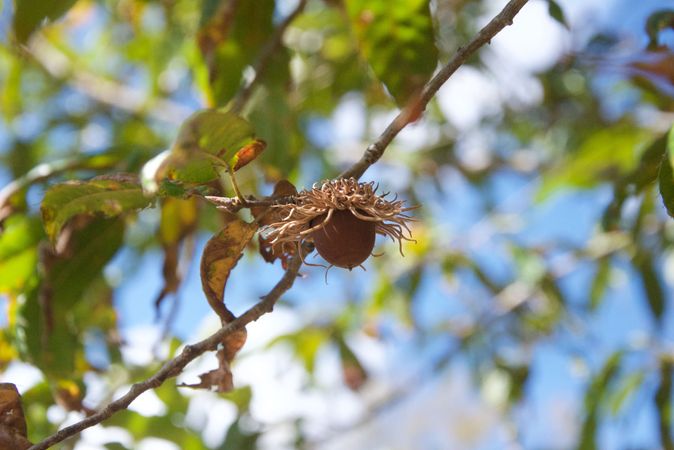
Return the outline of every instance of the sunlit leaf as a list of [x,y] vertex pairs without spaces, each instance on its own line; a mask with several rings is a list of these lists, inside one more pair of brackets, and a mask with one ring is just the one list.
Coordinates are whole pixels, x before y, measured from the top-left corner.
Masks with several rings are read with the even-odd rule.
[[98,214],[108,217],[113,217],[128,211],[133,211],[147,207],[152,201],[144,196],[139,182],[133,177],[120,174],[119,176],[113,176],[85,181],[71,181],[52,186],[46,192],[41,205],[42,216],[46,232],[51,241],[55,242],[63,226],[72,218],[81,214]]
[[437,52],[428,0],[409,0],[392,2],[384,0],[345,0],[346,7],[362,55],[372,68],[377,77],[383,82],[400,107],[405,105],[418,93],[433,72],[437,64]]
[[270,342],[269,346],[276,345],[282,343],[288,345],[292,350],[294,355],[303,363],[304,367],[309,374],[313,374],[316,358],[319,350],[329,341],[330,335],[329,331],[320,327],[307,327],[295,332],[279,336],[275,338]]
[[597,131],[584,141],[578,149],[574,151],[565,164],[552,170],[545,174],[543,182],[537,195],[539,199],[544,199],[556,190],[562,187],[585,188],[593,187],[603,181],[616,179],[635,166],[638,161],[639,151],[648,140],[651,134],[646,131],[637,129],[627,126],[618,126]]
[[160,162],[160,166],[154,175],[157,180],[164,178],[182,182],[203,184],[218,178],[218,170],[224,170],[231,164],[236,164],[236,154],[249,145],[255,146],[254,134],[253,129],[249,122],[234,113],[217,110],[202,110],[189,117],[183,124],[167,158]]
[[14,215],[4,222],[4,231],[0,235],[0,292],[9,293],[15,293],[25,288],[28,281],[35,272],[38,256],[38,244],[44,235],[41,222],[36,218],[19,215]]
[[666,153],[667,142],[668,138],[666,133],[649,145],[640,157],[639,164],[633,169],[614,183],[614,197],[612,201],[606,209],[602,218],[602,225],[605,230],[614,230],[619,228],[623,205],[629,194],[635,195],[641,192],[648,186],[657,180],[662,160]]

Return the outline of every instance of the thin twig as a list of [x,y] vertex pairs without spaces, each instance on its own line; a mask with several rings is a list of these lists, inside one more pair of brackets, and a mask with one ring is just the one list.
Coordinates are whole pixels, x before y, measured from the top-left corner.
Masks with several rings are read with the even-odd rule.
[[189,363],[207,351],[212,351],[231,333],[244,327],[249,323],[258,319],[264,314],[272,311],[275,304],[282,295],[292,287],[301,266],[301,257],[296,257],[291,259],[284,275],[268,294],[264,296],[260,302],[207,338],[195,344],[186,346],[179,355],[165,363],[159,371],[144,381],[133,384],[126,394],[114,401],[98,412],[72,425],[62,429],[53,435],[29,448],[29,450],[44,450],[88,428],[98,424],[110,417],[119,411],[127,408],[131,402],[146,391],[159,387],[168,379],[178,376]]
[[254,78],[243,88],[239,92],[232,102],[231,110],[239,114],[252,94],[254,89],[266,72],[270,62],[282,43],[283,36],[287,28],[304,9],[308,0],[300,0],[294,10],[275,28],[274,32],[260,53],[259,59],[254,66]]
[[511,0],[498,15],[493,18],[466,46],[460,47],[450,60],[424,87],[419,95],[413,98],[388,126],[378,139],[367,148],[360,160],[355,163],[349,168],[340,174],[338,178],[348,178],[352,177],[359,179],[370,166],[380,159],[389,144],[405,126],[416,120],[425,109],[428,103],[440,88],[461,65],[480,48],[487,43],[499,32],[507,26],[512,24],[514,17],[529,0]]

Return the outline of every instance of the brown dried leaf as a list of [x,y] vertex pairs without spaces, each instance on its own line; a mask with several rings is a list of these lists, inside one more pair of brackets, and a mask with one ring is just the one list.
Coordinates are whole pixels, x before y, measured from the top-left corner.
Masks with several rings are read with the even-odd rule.
[[21,450],[29,448],[32,444],[26,439],[27,433],[26,423],[21,403],[21,398],[15,385],[11,383],[0,383],[0,450]]
[[[181,384],[180,387],[187,387],[195,389],[205,389],[212,390],[216,392],[224,393],[233,390],[233,377],[230,367],[231,359],[227,357],[225,349],[222,349],[217,352],[217,356],[219,365],[218,368],[200,375],[200,382],[193,384]],[[230,337],[241,333],[235,332]],[[245,334],[243,339],[245,342]]]
[[[285,244],[275,249],[261,233],[258,237],[260,253],[266,262],[273,263],[277,258],[281,258],[284,267],[289,256],[295,252],[295,247],[289,244]],[[250,209],[256,221],[261,227],[281,221],[283,218],[276,209],[269,207],[254,207]],[[297,194],[297,190],[293,184],[287,180],[280,180],[275,186],[271,198],[279,198],[291,196]]]
[[233,320],[234,316],[226,307],[224,303],[224,291],[227,280],[231,271],[235,266],[240,258],[245,247],[258,229],[257,223],[247,223],[234,214],[225,211],[223,212],[226,222],[224,228],[210,239],[206,245],[201,260],[201,272],[202,288],[212,309],[218,314],[223,324]]
[[[258,227],[256,223],[247,223],[234,214],[224,211],[226,222],[224,228],[210,239],[206,245],[201,259],[201,271],[202,287],[211,307],[219,316],[223,325],[234,320],[235,316],[229,311],[224,302],[224,290],[230,273],[242,255],[243,250],[256,232]],[[236,354],[245,343],[247,334],[245,328],[230,333],[223,339],[222,346],[217,352],[219,368],[200,375],[201,382],[190,385],[184,384],[180,386],[207,389],[214,389],[218,392],[227,392],[233,389],[233,385],[230,364]]]
[[265,149],[267,145],[265,141],[260,139],[256,139],[242,148],[237,152],[233,159],[232,170],[235,172],[246,165],[251,162],[259,156]]

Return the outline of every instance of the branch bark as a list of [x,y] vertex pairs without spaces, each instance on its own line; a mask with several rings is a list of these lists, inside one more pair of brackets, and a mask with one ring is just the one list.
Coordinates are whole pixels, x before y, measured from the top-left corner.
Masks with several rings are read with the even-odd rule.
[[459,67],[465,63],[467,59],[490,40],[505,27],[512,24],[514,17],[529,0],[511,0],[498,15],[482,28],[474,38],[465,47],[460,47],[450,60],[424,87],[419,95],[413,98],[393,120],[375,142],[368,146],[360,160],[339,175],[338,178],[348,178],[352,177],[359,179],[368,168],[381,158],[389,144],[405,126],[418,119],[421,113],[425,110],[426,106],[440,88]]
[[243,314],[207,338],[195,344],[186,346],[179,355],[165,363],[160,370],[151,377],[141,382],[133,384],[126,394],[114,401],[98,412],[72,425],[62,429],[53,435],[29,448],[29,450],[44,450],[88,428],[98,424],[110,417],[119,411],[127,408],[129,404],[144,392],[161,386],[166,380],[178,376],[189,363],[206,352],[215,350],[225,337],[235,331],[243,328],[251,322],[255,321],[265,314],[272,311],[274,306],[280,297],[293,286],[301,265],[301,258],[297,256],[289,261],[289,266],[283,276],[267,295]]

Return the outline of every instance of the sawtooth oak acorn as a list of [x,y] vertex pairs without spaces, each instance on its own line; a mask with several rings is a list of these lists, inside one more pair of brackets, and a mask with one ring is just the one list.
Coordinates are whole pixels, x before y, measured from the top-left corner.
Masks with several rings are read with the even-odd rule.
[[348,210],[335,210],[328,219],[328,214],[323,214],[312,220],[311,224],[315,226],[321,224],[323,226],[310,233],[317,251],[328,263],[336,266],[351,269],[360,265],[370,256],[375,242],[376,226],[373,221],[359,219]]
[[386,199],[387,194],[377,195],[374,182],[360,183],[353,178],[326,181],[296,194],[293,203],[273,205],[278,211],[277,217],[282,219],[265,227],[265,237],[272,247],[279,247],[287,243],[293,243],[299,246],[305,241],[313,241],[318,252],[330,265],[351,269],[361,265],[370,255],[374,246],[376,234],[387,236],[398,242],[401,253],[403,240],[412,241],[411,234],[408,223],[414,219],[404,213],[414,208],[404,207],[404,201],[395,199],[391,200]]

